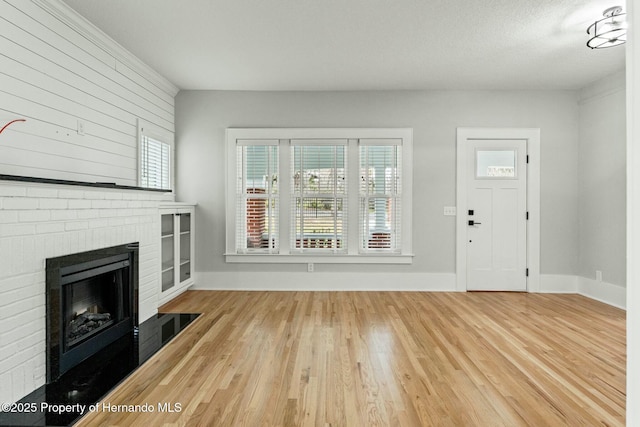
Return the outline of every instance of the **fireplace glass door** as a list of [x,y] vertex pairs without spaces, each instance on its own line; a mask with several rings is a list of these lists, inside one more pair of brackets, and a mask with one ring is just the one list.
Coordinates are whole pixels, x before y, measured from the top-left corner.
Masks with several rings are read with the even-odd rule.
[[64,333],[65,341],[64,352],[115,324],[131,316],[129,312],[130,305],[128,292],[124,289],[126,280],[123,280],[123,274],[127,269],[120,269],[113,271],[107,272],[67,285],[63,287],[64,309],[65,320],[63,325],[65,329]]

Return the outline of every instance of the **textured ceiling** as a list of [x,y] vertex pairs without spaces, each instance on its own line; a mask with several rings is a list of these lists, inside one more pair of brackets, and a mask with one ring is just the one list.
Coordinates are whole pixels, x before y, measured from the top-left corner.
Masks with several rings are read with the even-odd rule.
[[485,89],[577,89],[624,67],[625,46],[600,50],[588,50],[586,29],[608,6],[625,4],[610,0],[251,0],[64,0],[75,10],[181,89],[260,90]]

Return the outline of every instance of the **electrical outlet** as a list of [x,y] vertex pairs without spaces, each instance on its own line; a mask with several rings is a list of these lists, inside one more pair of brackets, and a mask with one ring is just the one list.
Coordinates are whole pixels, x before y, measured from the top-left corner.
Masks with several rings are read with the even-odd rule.
[[84,122],[80,120],[78,120],[77,123],[77,131],[78,135],[84,135],[85,133],[84,126]]
[[443,212],[445,216],[456,216],[457,212],[457,210],[455,206],[445,206],[444,208],[444,212]]
[[308,263],[307,266],[307,270],[309,273],[314,272],[314,264],[312,263]]

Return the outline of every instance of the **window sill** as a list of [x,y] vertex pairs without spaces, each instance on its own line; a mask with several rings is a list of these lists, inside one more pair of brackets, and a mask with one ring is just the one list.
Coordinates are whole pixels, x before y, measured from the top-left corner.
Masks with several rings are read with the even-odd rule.
[[356,255],[310,254],[291,254],[287,255],[277,254],[225,254],[225,259],[227,263],[269,263],[292,264],[296,263],[301,264],[308,263],[325,264],[412,264],[414,255],[396,254],[360,254]]

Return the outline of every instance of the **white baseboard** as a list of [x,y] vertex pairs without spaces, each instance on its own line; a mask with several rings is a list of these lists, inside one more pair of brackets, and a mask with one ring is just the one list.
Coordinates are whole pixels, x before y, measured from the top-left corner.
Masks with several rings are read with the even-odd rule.
[[595,280],[578,276],[578,293],[582,295],[601,302],[626,310],[626,288],[624,287],[605,282],[599,282]]
[[[308,273],[304,272],[286,273],[244,272],[195,272],[195,285],[189,289],[200,290],[309,291],[427,291],[456,292],[456,277],[454,273],[343,273],[321,272]],[[594,280],[574,275],[553,275],[541,274],[539,293],[567,293],[580,294],[587,297],[622,309],[626,309],[626,288],[605,282],[598,282]]]
[[285,273],[245,272],[196,272],[195,285],[190,289],[199,290],[235,290],[308,291],[433,291],[456,292],[456,287],[455,273],[343,273],[321,272],[305,273],[307,272]]
[[601,282],[580,276],[572,275],[552,275],[542,274],[540,277],[540,293],[576,293],[587,297],[622,309],[626,309],[626,288],[621,286],[605,282]]

